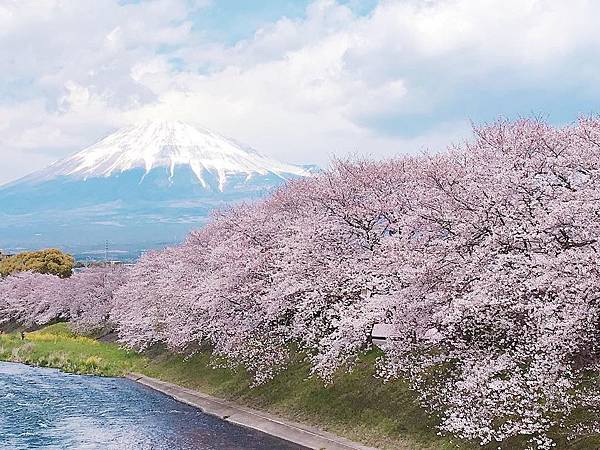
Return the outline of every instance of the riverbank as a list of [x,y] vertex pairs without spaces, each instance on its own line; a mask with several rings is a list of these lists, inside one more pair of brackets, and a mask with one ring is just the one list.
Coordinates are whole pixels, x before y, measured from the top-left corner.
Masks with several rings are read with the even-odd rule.
[[107,376],[124,376],[130,373],[137,373],[207,394],[240,405],[320,429],[365,445],[385,449],[403,449],[446,450],[460,448],[474,448],[460,441],[436,435],[434,421],[420,409],[414,395],[403,382],[384,383],[373,377],[373,362],[378,354],[374,353],[365,356],[352,373],[339,375],[331,386],[324,386],[320,380],[309,378],[308,366],[299,359],[272,381],[256,388],[250,388],[251,380],[242,370],[215,369],[210,366],[210,354],[201,353],[187,359],[179,355],[163,352],[142,355],[122,349],[118,345],[99,341],[71,333],[65,324],[57,324],[26,335],[24,342],[18,334],[0,335],[0,359],[33,365],[58,368],[66,372]]
[[[402,380],[386,383],[374,377],[374,362],[378,355],[374,350],[361,359],[352,373],[339,373],[330,386],[324,386],[320,380],[309,377],[309,368],[299,357],[289,368],[264,385],[251,388],[251,380],[243,370],[215,369],[211,367],[209,354],[202,352],[188,359],[162,350],[141,355],[121,348],[115,343],[103,342],[71,333],[65,324],[57,324],[26,335],[25,341],[17,334],[0,335],[0,360],[19,362],[31,365],[58,368],[66,372],[107,376],[124,376],[135,373],[199,392],[226,402],[282,418],[288,421],[323,430],[370,447],[385,449],[443,450],[481,448],[475,445],[449,437],[437,436],[434,421],[419,407],[414,394]],[[561,438],[559,448],[573,450],[600,448],[600,439],[596,435],[570,441]],[[523,449],[522,441],[502,444],[502,449]]]
[[256,410],[245,407],[199,392],[139,374],[128,374],[127,378],[140,384],[167,395],[181,402],[198,408],[204,412],[228,422],[265,433],[302,446],[311,449],[344,450],[376,450],[376,449],[358,444],[343,438],[306,425],[287,420]]

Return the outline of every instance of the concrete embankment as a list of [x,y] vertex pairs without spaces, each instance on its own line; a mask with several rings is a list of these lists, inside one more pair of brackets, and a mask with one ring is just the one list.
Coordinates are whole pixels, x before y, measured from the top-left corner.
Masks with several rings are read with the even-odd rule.
[[263,412],[240,406],[228,401],[216,398],[206,394],[138,374],[132,373],[126,377],[131,380],[170,396],[182,402],[198,408],[206,413],[238,425],[254,429],[303,446],[312,449],[341,450],[376,450],[370,447],[366,447],[335,435],[301,424],[282,419]]

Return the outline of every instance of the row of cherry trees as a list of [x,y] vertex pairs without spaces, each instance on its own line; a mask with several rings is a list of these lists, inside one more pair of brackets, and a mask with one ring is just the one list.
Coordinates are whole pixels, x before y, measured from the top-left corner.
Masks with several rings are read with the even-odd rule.
[[85,333],[95,331],[110,325],[109,316],[116,289],[125,282],[127,270],[123,267],[98,267],[87,269],[64,279],[54,275],[29,272],[20,273],[9,276],[0,282],[0,324],[11,323],[27,327],[38,327],[52,322],[69,320],[74,331]]
[[[72,284],[77,292],[88,292],[75,301],[86,306],[60,310],[88,328],[104,320],[114,323],[124,344],[141,350],[160,343],[176,351],[193,352],[208,345],[220,360],[245,366],[261,384],[286,367],[292,347],[307,353],[314,374],[330,382],[335,371],[350,368],[359,355],[370,348],[373,324],[388,323],[393,331],[378,365],[378,374],[385,379],[409,378],[426,406],[441,417],[441,430],[486,443],[519,436],[529,439],[532,448],[551,448],[550,431],[565,426],[575,435],[594,431],[594,422],[574,423],[574,410],[596,411],[600,397],[598,384],[589,380],[598,372],[600,322],[598,257],[600,229],[600,120],[584,118],[574,125],[558,130],[536,120],[500,122],[477,130],[473,141],[436,155],[407,156],[385,161],[336,161],[330,169],[312,178],[294,181],[265,201],[220,212],[206,227],[191,234],[183,245],[144,255],[125,280],[117,277],[106,291],[92,273]],[[29,286],[46,281],[27,274],[0,283],[0,303],[6,291],[14,290],[34,317],[54,314],[51,301],[64,294],[47,289],[40,304]]]
[[[399,158],[383,162],[337,161],[332,168],[313,178],[296,181],[260,204],[240,206],[219,214],[206,228],[193,233],[183,245],[145,256],[133,270],[128,282],[119,290],[112,315],[124,343],[142,349],[159,342],[179,351],[192,351],[208,343],[217,355],[249,369],[261,383],[286,366],[291,347],[299,347],[308,353],[315,374],[327,380],[340,368],[351,367],[357,355],[371,347],[370,334],[374,323],[390,323],[394,329],[378,368],[384,378],[409,377],[425,405],[442,416],[441,429],[486,443],[521,435],[529,437],[532,447],[549,448],[549,430],[562,426],[576,408],[596,408],[598,385],[585,380],[597,370],[600,325],[598,256],[600,229],[600,121],[586,118],[573,126],[558,130],[538,121],[501,122],[476,130],[475,140],[441,154]],[[579,423],[577,433],[587,432]]]

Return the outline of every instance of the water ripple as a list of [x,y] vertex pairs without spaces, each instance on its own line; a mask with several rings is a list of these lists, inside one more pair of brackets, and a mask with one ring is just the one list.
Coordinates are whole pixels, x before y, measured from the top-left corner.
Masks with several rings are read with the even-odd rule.
[[297,450],[302,448],[267,435],[219,420],[200,411],[128,380],[69,375],[50,369],[32,368],[18,364],[0,363],[0,449],[34,449],[61,450],[65,449],[140,450],[190,450],[194,449],[211,450],[232,449],[257,450]]

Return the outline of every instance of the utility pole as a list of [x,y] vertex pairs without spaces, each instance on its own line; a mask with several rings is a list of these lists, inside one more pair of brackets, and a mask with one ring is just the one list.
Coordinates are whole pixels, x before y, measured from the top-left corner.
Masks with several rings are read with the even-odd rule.
[[108,247],[109,243],[107,239],[105,242],[105,266],[109,265],[108,264]]

